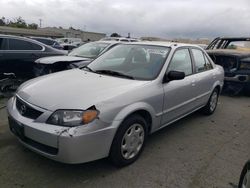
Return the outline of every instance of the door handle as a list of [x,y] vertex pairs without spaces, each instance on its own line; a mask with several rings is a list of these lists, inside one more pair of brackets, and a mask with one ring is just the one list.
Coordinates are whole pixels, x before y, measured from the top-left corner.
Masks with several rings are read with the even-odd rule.
[[195,80],[192,80],[191,82],[191,86],[195,86],[196,84],[195,85]]

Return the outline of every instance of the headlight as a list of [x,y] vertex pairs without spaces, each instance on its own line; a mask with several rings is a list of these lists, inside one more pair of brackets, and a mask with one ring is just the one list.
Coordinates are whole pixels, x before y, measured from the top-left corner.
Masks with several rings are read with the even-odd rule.
[[97,110],[88,110],[84,111],[80,110],[57,110],[51,115],[47,121],[48,124],[58,125],[71,127],[86,124],[91,122],[97,118],[99,113]]

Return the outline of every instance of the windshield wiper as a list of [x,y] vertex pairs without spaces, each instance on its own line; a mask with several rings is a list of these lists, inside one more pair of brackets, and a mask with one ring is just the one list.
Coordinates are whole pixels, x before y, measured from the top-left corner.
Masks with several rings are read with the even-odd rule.
[[124,74],[120,72],[109,70],[96,70],[95,72],[97,73],[110,75],[122,77],[130,79],[134,79],[134,77],[129,75]]
[[91,68],[86,65],[86,66],[80,68],[82,69],[86,69],[91,72],[95,72],[93,73],[97,72],[91,69]]

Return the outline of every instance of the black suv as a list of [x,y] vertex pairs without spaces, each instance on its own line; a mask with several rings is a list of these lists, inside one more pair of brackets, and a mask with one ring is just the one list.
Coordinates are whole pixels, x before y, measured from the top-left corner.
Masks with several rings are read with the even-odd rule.
[[64,51],[62,51],[55,49],[37,41],[28,38],[15,36],[5,35],[0,35],[0,78],[3,78],[6,73],[14,73],[14,74],[17,78],[26,80],[30,78],[34,77],[33,71],[34,61],[42,57],[60,55],[66,55]]

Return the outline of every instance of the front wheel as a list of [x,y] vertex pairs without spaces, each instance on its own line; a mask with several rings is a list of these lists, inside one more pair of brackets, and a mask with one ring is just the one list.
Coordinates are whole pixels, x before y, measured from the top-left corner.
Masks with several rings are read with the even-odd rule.
[[216,88],[215,88],[212,93],[206,105],[206,106],[203,107],[202,110],[204,114],[209,115],[213,114],[217,106],[219,94],[219,90]]
[[137,160],[143,149],[147,135],[147,124],[145,120],[141,116],[137,115],[133,115],[124,120],[124,121],[120,126],[113,141],[110,153],[110,158],[111,160],[115,165],[120,167],[128,165],[132,163]]

